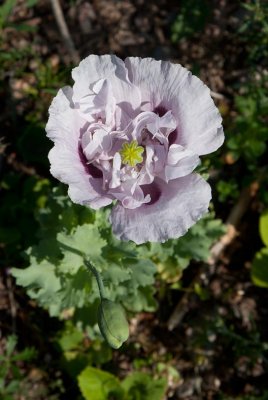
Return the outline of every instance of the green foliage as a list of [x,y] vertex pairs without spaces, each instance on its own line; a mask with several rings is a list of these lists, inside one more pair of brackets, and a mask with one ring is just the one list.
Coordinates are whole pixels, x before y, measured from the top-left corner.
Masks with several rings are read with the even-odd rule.
[[[170,240],[164,244],[154,243],[148,245],[148,256],[150,256],[157,265],[160,276],[165,282],[175,282],[179,280],[182,274],[183,269],[185,269],[193,259],[197,261],[207,261],[210,254],[210,248],[215,241],[225,232],[225,228],[221,221],[215,218],[213,211],[205,216],[199,221],[182,237],[177,240]],[[140,251],[144,253],[145,249],[144,247]]]
[[248,50],[250,62],[256,62],[267,61],[268,53],[268,5],[266,0],[252,0],[249,2],[242,5],[247,11],[238,32],[241,36],[242,41]]
[[158,400],[162,400],[166,390],[167,381],[163,378],[159,378],[155,380],[149,375],[145,373],[139,372],[135,372],[130,375],[122,382],[122,386],[128,394],[127,400],[149,400],[153,399]]
[[65,322],[63,330],[58,333],[55,342],[62,354],[61,361],[61,366],[74,380],[78,375],[86,366],[91,365],[100,366],[108,362],[112,359],[112,351],[109,345],[105,342],[98,339],[89,341],[88,337],[69,320]]
[[[0,398],[4,400],[14,400],[14,395],[18,393],[18,391],[22,392],[22,388],[21,384],[24,378],[24,377],[20,369],[18,368],[17,363],[21,362],[30,361],[36,356],[36,351],[32,348],[26,348],[20,352],[16,352],[17,340],[17,336],[12,335],[7,337],[7,338],[4,350],[0,355]],[[27,393],[21,393],[25,395]]]
[[235,332],[234,327],[221,317],[219,315],[212,323],[214,327],[216,334],[223,339],[222,341],[226,346],[230,346],[236,359],[242,356],[248,356],[252,363],[256,362],[259,359],[264,359],[265,363],[267,363],[267,357],[268,343],[261,340],[260,333],[255,324],[253,319],[251,320],[252,326],[252,330],[246,334],[242,334]]
[[83,395],[86,400],[107,400],[114,397],[119,400],[124,398],[124,393],[121,387],[120,382],[115,376],[107,372],[92,367],[88,367],[84,369],[78,377],[78,381],[80,389]]
[[26,3],[27,7],[29,7],[30,8],[35,6],[35,4],[36,6],[39,0],[27,0]]
[[237,111],[237,115],[233,122],[233,125],[227,131],[227,146],[230,150],[234,160],[238,160],[239,158],[243,158],[247,164],[248,170],[253,171],[259,169],[259,164],[257,161],[265,152],[267,148],[268,137],[267,126],[268,104],[268,92],[265,88],[267,85],[267,78],[264,76],[257,81],[250,82],[249,85],[244,88],[245,93],[235,97],[235,104]]
[[262,240],[264,244],[268,247],[268,210],[264,211],[266,212],[263,212],[260,218],[259,226],[260,234]]
[[166,388],[167,383],[165,379],[161,378],[154,381],[153,377],[145,373],[138,372],[134,372],[121,382],[113,375],[107,372],[96,369],[97,368],[88,367],[79,375],[78,380],[80,389],[83,395],[86,400],[107,400],[115,397],[118,400],[151,400],[149,399],[160,400],[163,398]]
[[253,282],[255,285],[268,288],[268,248],[264,248],[257,252],[253,261],[251,273],[251,277]]
[[8,18],[12,12],[17,0],[5,0],[3,4],[0,7],[0,30],[3,29],[3,28],[7,22]]
[[13,268],[12,273],[17,279],[17,283],[27,288],[28,295],[49,310],[50,315],[59,316],[71,310],[77,323],[84,327],[89,326],[93,327],[97,320],[97,307],[99,299],[98,287],[94,277],[85,267],[83,256],[86,255],[96,266],[106,284],[105,289],[107,299],[123,304],[129,311],[136,312],[143,310],[150,311],[154,310],[156,306],[153,294],[154,275],[156,271],[155,266],[151,260],[139,256],[134,244],[120,242],[112,236],[107,212],[94,213],[87,208],[73,205],[69,199],[63,195],[59,189],[55,189],[53,196],[48,196],[45,207],[40,209],[37,213],[37,219],[40,225],[39,236],[40,240],[38,244],[29,248],[26,254],[30,264],[26,269]]
[[181,7],[180,12],[173,23],[171,29],[171,40],[176,43],[183,38],[186,38],[195,34],[202,31],[204,28],[210,13],[208,4],[206,0],[184,0],[179,3]]
[[219,220],[214,220],[213,214],[208,215],[200,221],[182,238],[178,240],[172,240],[164,244],[150,244],[139,246],[129,242],[120,242],[112,234],[108,216],[109,210],[94,212],[88,208],[75,205],[58,189],[53,190],[51,194],[42,194],[43,207],[36,209],[36,218],[39,224],[38,236],[39,242],[28,249],[24,256],[29,260],[29,265],[26,269],[13,268],[12,273],[18,284],[26,288],[28,295],[49,311],[50,315],[62,318],[66,313],[74,318],[75,322],[82,328],[88,328],[92,339],[100,334],[96,328],[99,299],[98,285],[94,278],[84,265],[84,256],[88,257],[96,267],[105,283],[105,298],[116,303],[120,304],[130,312],[151,311],[155,310],[156,304],[153,296],[154,292],[154,278],[157,264],[161,277],[167,282],[178,279],[183,268],[187,266],[191,259],[204,260],[208,259],[210,246],[223,232],[223,226]]
[[268,288],[268,209],[260,216],[259,227],[260,235],[263,242],[266,246],[256,253],[252,264],[251,275],[252,280],[255,285],[262,287]]
[[231,179],[228,181],[219,180],[216,186],[217,190],[219,194],[219,201],[221,202],[225,202],[227,199],[232,198],[230,199],[235,199],[238,197],[239,193],[238,184],[234,179]]

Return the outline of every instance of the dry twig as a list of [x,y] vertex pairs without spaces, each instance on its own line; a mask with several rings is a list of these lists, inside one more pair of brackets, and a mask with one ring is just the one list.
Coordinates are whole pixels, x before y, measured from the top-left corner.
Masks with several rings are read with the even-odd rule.
[[78,64],[80,60],[80,57],[77,50],[76,49],[64,17],[59,0],[50,0],[51,2],[53,13],[57,23],[59,29],[63,40],[66,47],[71,57],[72,61],[74,64]]

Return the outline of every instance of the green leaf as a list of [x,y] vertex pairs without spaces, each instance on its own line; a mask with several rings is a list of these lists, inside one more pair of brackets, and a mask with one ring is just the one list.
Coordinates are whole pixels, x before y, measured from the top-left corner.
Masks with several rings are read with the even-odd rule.
[[154,275],[156,272],[156,267],[154,263],[152,261],[144,259],[141,259],[131,264],[127,264],[131,272],[131,281],[133,288],[148,286],[148,285],[152,285],[154,282]]
[[30,8],[35,6],[38,2],[40,0],[27,0],[26,2],[26,6]]
[[251,277],[254,284],[258,286],[268,288],[268,248],[262,248],[260,252],[256,253],[255,257],[253,261],[251,272]]
[[7,357],[10,357],[14,351],[16,347],[17,343],[18,340],[16,335],[11,335],[9,336],[8,336],[6,344],[6,353]]
[[[154,289],[153,285],[156,268],[150,257],[146,246],[143,246],[145,256],[137,251],[138,247],[132,243],[120,242],[113,236],[110,225],[107,221],[108,215],[108,210],[94,212],[85,207],[72,204],[61,188],[55,188],[49,193],[46,187],[46,197],[43,206],[37,208],[36,217],[40,227],[38,234],[39,243],[27,250],[26,255],[31,265],[23,269],[13,269],[12,273],[16,278],[18,284],[25,287],[28,295],[49,311],[51,316],[57,316],[61,318],[73,315],[76,324],[87,330],[92,338],[99,338],[100,333],[97,327],[97,310],[99,303],[99,292],[95,277],[84,267],[84,256],[91,260],[100,274],[104,282],[106,297],[111,301],[121,304],[131,311],[151,311],[155,309],[156,303],[153,297]],[[161,256],[161,245],[157,252]]]
[[112,283],[114,285],[116,285],[129,280],[130,278],[131,280],[131,271],[127,268],[123,266],[120,266],[114,263],[111,263],[109,269],[103,271],[102,275],[104,284],[108,285]]
[[175,43],[183,38],[191,37],[193,35],[203,30],[210,14],[210,9],[207,1],[191,0],[181,0],[180,3],[180,12],[177,16],[171,27],[172,34],[171,39]]
[[167,388],[167,384],[166,379],[162,378],[155,380],[149,375],[145,373],[139,372],[135,372],[130,375],[122,382],[122,386],[128,394],[128,400],[162,400],[164,395]]
[[88,272],[85,267],[81,267],[74,275],[67,274],[62,276],[61,286],[62,287],[59,293],[60,294],[61,308],[64,309],[75,307],[81,308],[89,301],[93,301],[99,297],[97,286]]
[[126,296],[122,301],[127,310],[134,312],[140,312],[144,310],[144,311],[151,312],[155,311],[157,307],[157,303],[153,296],[154,294],[154,287],[147,286],[145,287],[141,287],[133,292],[132,292],[130,284],[126,289]]
[[18,0],[6,0],[0,7],[0,20],[3,20],[1,21],[6,22],[7,19],[11,13],[16,4],[16,1]]
[[73,326],[74,325],[69,324],[69,327],[67,324],[66,328],[58,339],[57,342],[61,348],[63,352],[64,352],[75,349],[82,342],[83,338],[84,337],[82,332]]
[[80,267],[84,264],[83,258],[86,254],[92,262],[98,266],[103,262],[101,257],[102,249],[106,244],[106,240],[102,239],[98,230],[94,225],[90,224],[86,224],[77,227],[75,231],[71,234],[67,234],[62,232],[57,235],[57,240],[61,249],[64,254],[64,258],[62,262],[62,268],[66,271],[64,272],[76,273]]
[[55,266],[51,264],[45,260],[38,262],[33,256],[31,259],[31,264],[28,268],[22,269],[12,268],[11,272],[13,276],[17,279],[17,284],[21,285],[28,288],[27,293],[33,298],[38,300],[41,304],[46,304],[51,301],[51,302],[55,301],[55,293],[61,289],[60,279],[55,275]]
[[78,381],[79,387],[83,395],[86,400],[108,400],[113,398],[117,400],[123,400],[124,396],[124,392],[118,379],[113,375],[107,372],[102,371],[96,368],[90,367],[85,368],[78,377]]
[[259,229],[261,238],[264,244],[268,247],[268,210],[264,211],[266,212],[263,212],[260,218]]

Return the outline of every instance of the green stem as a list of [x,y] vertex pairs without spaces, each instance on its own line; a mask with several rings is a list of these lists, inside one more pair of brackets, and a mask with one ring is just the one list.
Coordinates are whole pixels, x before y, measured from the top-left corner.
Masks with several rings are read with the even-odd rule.
[[103,299],[107,296],[105,296],[105,291],[102,279],[100,274],[97,270],[92,263],[92,261],[87,260],[89,259],[84,259],[85,264],[88,268],[94,275],[96,279],[98,286],[101,299]]

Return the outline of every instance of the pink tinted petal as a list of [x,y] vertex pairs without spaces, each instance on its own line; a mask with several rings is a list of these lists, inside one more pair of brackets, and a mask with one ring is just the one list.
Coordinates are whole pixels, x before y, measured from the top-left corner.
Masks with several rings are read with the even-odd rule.
[[106,206],[112,204],[112,197],[107,196],[106,192],[102,190],[102,179],[94,179],[90,178],[82,180],[80,176],[79,181],[72,183],[74,184],[69,184],[68,194],[72,201],[75,203],[87,206],[89,206],[94,209],[98,209]]
[[150,202],[151,198],[149,194],[145,196],[142,190],[138,184],[136,179],[129,179],[121,184],[121,185],[118,189],[114,191],[110,191],[110,193],[112,193],[116,199],[120,201],[124,207],[130,209],[134,209],[141,206],[142,204]]
[[174,117],[173,116],[171,111],[168,111],[164,116],[160,117],[156,114],[154,114],[156,117],[154,122],[152,123],[147,124],[147,129],[153,134],[153,138],[157,137],[156,138],[162,143],[164,142],[163,137],[167,137],[170,133],[176,129],[176,121]]
[[[46,126],[46,130],[48,138],[54,141],[61,140],[63,135],[65,135],[67,140],[68,136],[68,124],[70,119],[72,120],[72,124],[75,124],[77,129],[76,133],[70,137],[69,138],[71,140],[76,141],[77,135],[76,135],[79,131],[80,122],[82,126],[82,121],[76,121],[75,120],[73,108],[74,108],[73,101],[72,103],[73,89],[70,87],[65,87],[60,89],[57,94],[54,98],[49,108],[49,114],[50,116]],[[61,122],[61,115],[64,115],[64,113],[68,113],[68,117],[66,121],[62,120]]]
[[111,181],[109,185],[110,188],[115,188],[121,185],[120,177],[121,159],[121,157],[119,153],[116,153],[113,159],[112,177]]
[[153,135],[148,137],[148,140],[156,138],[163,144],[168,145],[167,139],[169,134],[176,128],[176,121],[171,112],[167,112],[164,116],[160,117],[157,113],[147,111],[139,114],[134,120],[132,125],[131,134],[133,139],[138,140],[139,143],[143,140],[146,135],[144,132],[145,129],[148,134],[148,131]]
[[146,158],[145,165],[142,167],[138,181],[140,185],[149,184],[153,182],[155,176],[165,177],[164,170],[165,172],[165,166],[167,153],[167,149],[163,145],[157,144],[150,144],[146,146]]
[[108,125],[114,126],[114,116],[116,103],[113,95],[112,88],[109,82],[105,79],[101,79],[97,81],[93,87],[92,93],[82,97],[77,104],[79,105],[79,114],[89,122],[91,122],[96,119],[101,118]]
[[112,139],[109,132],[105,129],[102,127],[98,127],[92,136],[91,132],[86,132],[83,136],[81,141],[83,149],[83,151],[85,155],[89,161],[94,159],[95,157],[99,159],[103,152],[104,158],[107,158],[104,156],[108,153],[112,146]]
[[131,240],[138,244],[149,241],[154,242],[164,242],[171,238],[177,238],[185,234],[189,228],[207,212],[210,199],[211,199],[211,190],[209,185],[198,174],[190,174],[190,175],[171,181],[167,184],[161,180],[156,181],[160,193],[160,197],[150,204],[143,205],[134,210],[126,209],[120,205],[116,205],[113,209],[111,215],[111,220],[113,227],[113,231],[117,238],[123,240]]
[[92,85],[101,79],[107,79],[111,85],[113,94],[116,100],[117,106],[120,110],[120,115],[119,119],[124,126],[128,123],[128,118],[136,115],[140,107],[141,99],[140,90],[128,80],[128,72],[123,61],[114,55],[105,55],[101,56],[91,55],[80,62],[79,66],[73,69],[72,76],[75,82],[73,87],[74,95],[74,101],[77,102],[83,97],[91,93]]
[[153,146],[154,150],[153,163],[153,167],[154,175],[158,175],[161,171],[163,171],[166,161],[167,151],[165,147],[164,146],[156,145],[155,145]]
[[167,182],[170,180],[185,176],[189,174],[200,164],[200,160],[197,154],[194,153],[190,150],[186,149],[179,145],[175,144],[170,146],[169,151],[167,157],[166,165],[164,169],[164,173],[160,176]]
[[109,186],[109,182],[111,181],[112,177],[112,167],[109,161],[107,160],[99,160],[98,162],[94,162],[93,165],[95,165],[100,171],[101,169],[103,182],[102,187],[103,189],[107,189]]
[[83,124],[76,110],[72,108],[71,96],[72,92],[68,87],[58,92],[57,96],[55,97],[49,110],[49,119],[46,128],[47,136],[54,141],[54,145],[49,154],[49,158],[51,166],[51,172],[54,177],[69,185],[69,195],[73,202],[85,205],[89,205],[93,208],[109,204],[113,201],[102,191],[102,179],[96,179],[92,177],[86,166],[81,159],[79,152],[79,140],[81,127]]
[[142,168],[139,175],[138,180],[139,185],[149,184],[153,182],[154,178],[153,171],[153,162],[154,150],[153,146],[148,146],[150,145],[146,146],[146,155],[145,164]]
[[129,79],[140,88],[143,95],[143,101],[150,102],[152,109],[161,108],[165,110],[171,110],[177,121],[177,134],[174,142],[190,149],[194,152],[199,155],[207,154],[215,150],[222,145],[224,138],[222,125],[222,119],[210,96],[210,92],[206,85],[201,80],[194,76],[187,70],[180,65],[162,61],[157,61],[151,58],[143,59],[130,57],[126,59],[126,65],[129,71]]
[[133,197],[129,196],[124,198],[122,202],[123,207],[127,209],[135,209],[141,206],[142,204],[150,202],[151,198],[150,199],[150,195],[147,195],[141,199],[140,198],[136,199],[133,195]]

